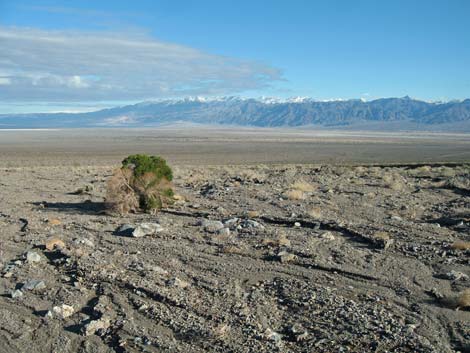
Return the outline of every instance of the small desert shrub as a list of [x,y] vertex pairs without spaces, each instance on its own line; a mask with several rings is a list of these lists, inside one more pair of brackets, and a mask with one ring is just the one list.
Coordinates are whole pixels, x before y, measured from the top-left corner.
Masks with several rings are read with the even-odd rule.
[[107,190],[106,203],[109,209],[122,214],[130,212],[135,212],[140,209],[146,212],[153,212],[172,203],[174,194],[171,182],[173,178],[173,174],[171,169],[167,164],[165,160],[160,157],[137,154],[138,155],[132,155],[123,160],[121,168],[117,169],[108,181]]

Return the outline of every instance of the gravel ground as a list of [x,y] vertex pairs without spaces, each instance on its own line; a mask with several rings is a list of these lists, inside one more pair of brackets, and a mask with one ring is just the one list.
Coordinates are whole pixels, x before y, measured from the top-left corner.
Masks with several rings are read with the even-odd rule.
[[[177,202],[157,215],[133,214],[123,217],[110,216],[103,212],[106,179],[112,172],[111,166],[27,167],[0,168],[0,352],[342,352],[470,352],[469,278],[470,206],[470,167],[465,165],[443,166],[366,166],[286,165],[221,166],[175,166]],[[136,228],[150,232],[143,237],[132,237]]]

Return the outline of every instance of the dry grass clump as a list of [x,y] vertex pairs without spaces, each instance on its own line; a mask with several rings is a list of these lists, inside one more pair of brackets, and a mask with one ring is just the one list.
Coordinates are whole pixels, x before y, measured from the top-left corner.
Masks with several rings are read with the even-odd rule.
[[317,190],[317,188],[316,186],[311,184],[306,181],[302,180],[300,180],[295,182],[291,185],[291,189],[294,190],[296,190],[304,192],[313,192]]
[[288,191],[286,191],[284,195],[287,199],[292,200],[302,200],[306,197],[305,193],[314,192],[317,188],[316,186],[309,183],[303,180],[299,180],[291,184],[291,185]]
[[353,169],[356,174],[364,174],[366,170],[366,168],[362,166],[358,166],[354,168]]
[[184,195],[178,194],[174,194],[173,197],[174,200],[177,201],[186,202],[187,200],[187,199]]
[[267,177],[265,173],[261,171],[252,169],[245,169],[241,171],[237,174],[244,180],[248,180],[248,181],[261,183],[265,182],[265,181]]
[[277,239],[272,239],[268,238],[264,239],[262,243],[263,243],[264,246],[273,247],[279,247],[283,246],[290,247],[291,243],[284,233],[283,233],[279,235]]
[[255,210],[249,210],[248,212],[247,210],[247,214],[246,212],[248,218],[256,218],[260,216],[260,212]]
[[392,245],[393,241],[393,240],[387,232],[383,231],[377,231],[379,232],[375,232],[372,236],[373,242],[375,243],[381,247],[386,250],[387,249]]
[[456,171],[452,168],[446,167],[441,167],[440,170],[440,175],[443,177],[454,177],[456,175]]
[[387,241],[390,240],[390,234],[384,231],[378,231],[373,234],[373,238],[377,240]]
[[322,218],[322,214],[321,209],[320,207],[313,207],[308,211],[308,215],[315,219],[319,219]]
[[107,186],[106,205],[109,210],[122,214],[130,212],[135,212],[139,209],[148,212],[153,212],[174,202],[173,198],[174,194],[171,182],[173,176],[171,168],[167,165],[165,160],[159,157],[142,155],[131,155],[122,162],[122,167],[116,170],[112,176],[108,181]]
[[212,332],[215,337],[221,339],[227,335],[230,331],[230,327],[228,324],[222,323],[212,328]]
[[405,187],[405,181],[401,175],[395,174],[385,174],[382,178],[383,181],[385,186],[386,187],[392,190],[396,191],[400,191],[404,189]]
[[186,184],[193,185],[197,185],[202,184],[208,181],[209,179],[208,175],[199,171],[195,171],[191,173],[190,173],[186,179],[185,177],[185,180]]
[[305,195],[303,191],[299,190],[290,190],[285,193],[285,197],[290,200],[301,200],[305,199]]
[[431,166],[425,165],[426,166],[422,166],[415,169],[417,172],[422,173],[427,173],[431,172],[432,168]]
[[470,308],[470,288],[467,288],[467,289],[460,293],[458,297],[457,298],[457,308],[459,309],[463,309]]
[[234,245],[226,245],[221,248],[221,253],[228,254],[244,255],[245,251],[239,247],[238,247]]
[[452,308],[456,310],[464,309],[470,309],[470,288],[468,288],[463,291],[459,293],[456,295],[449,295],[441,299],[442,300],[442,304],[450,308]]
[[456,241],[455,241],[451,246],[452,249],[457,250],[466,250],[470,249],[470,243],[469,241],[465,241],[460,240]]

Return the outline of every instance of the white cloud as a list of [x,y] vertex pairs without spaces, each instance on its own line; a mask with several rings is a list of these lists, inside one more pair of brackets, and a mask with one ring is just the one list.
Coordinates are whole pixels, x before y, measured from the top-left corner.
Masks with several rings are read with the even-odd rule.
[[88,101],[144,99],[188,95],[232,94],[250,90],[268,87],[281,78],[280,70],[261,63],[211,54],[189,47],[160,41],[143,34],[130,34],[103,32],[92,33],[77,31],[49,31],[32,28],[0,27],[0,45],[2,52],[0,56],[0,101]]
[[7,77],[0,77],[0,85],[9,85],[11,84],[11,80]]

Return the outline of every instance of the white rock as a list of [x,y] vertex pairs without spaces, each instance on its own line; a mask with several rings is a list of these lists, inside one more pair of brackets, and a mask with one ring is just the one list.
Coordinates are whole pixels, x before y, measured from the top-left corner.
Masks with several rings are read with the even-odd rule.
[[249,219],[244,221],[243,221],[241,225],[243,229],[244,228],[250,228],[261,229],[261,230],[265,229],[264,225],[254,220]]
[[99,330],[105,330],[110,326],[110,322],[108,319],[100,318],[102,319],[94,320],[90,321],[86,326],[85,324],[84,330],[83,332],[85,336],[89,336],[94,334]]
[[28,251],[26,254],[26,258],[27,262],[32,263],[37,263],[41,261],[41,257],[37,252],[33,251]]
[[22,287],[22,289],[27,290],[41,290],[46,288],[46,285],[44,281],[40,280],[28,280]]
[[227,227],[232,227],[237,224],[237,223],[239,220],[239,218],[235,218],[237,217],[233,218],[232,218],[225,221],[224,224]]
[[400,216],[395,215],[391,216],[391,218],[392,220],[401,221],[403,220]]
[[213,220],[203,219],[201,221],[200,219],[199,225],[203,226],[204,230],[210,233],[215,233],[224,228],[224,224],[222,222]]
[[142,223],[137,227],[133,230],[132,235],[134,237],[143,237],[148,235],[152,235],[157,233],[163,231],[163,229],[160,224],[156,223]]
[[72,306],[65,304],[60,305],[62,306],[57,306],[53,307],[52,312],[53,310],[54,315],[60,318],[64,319],[73,315],[75,311],[73,307],[74,306]]
[[296,227],[301,227],[301,223],[299,222],[295,222],[294,225]]
[[10,293],[11,297],[12,298],[14,299],[23,297],[23,293],[22,291],[17,289],[18,290],[15,290]]

